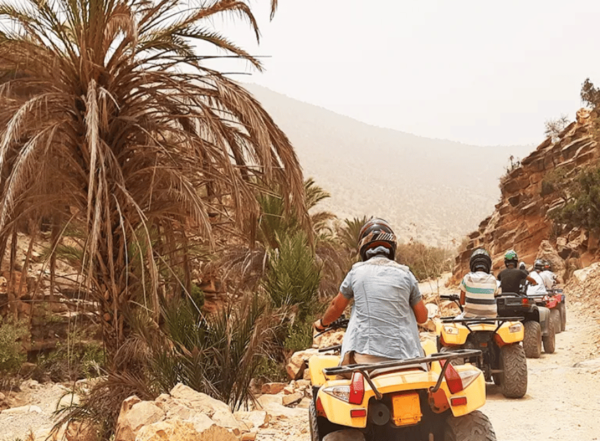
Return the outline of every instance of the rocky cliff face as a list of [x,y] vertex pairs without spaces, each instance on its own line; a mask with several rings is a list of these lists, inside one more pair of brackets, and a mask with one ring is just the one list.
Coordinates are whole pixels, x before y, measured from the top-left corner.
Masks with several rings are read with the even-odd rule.
[[[596,162],[600,155],[600,149],[593,135],[592,121],[596,115],[591,115],[589,111],[582,109],[577,114],[577,120],[564,129],[555,139],[548,138],[516,167],[500,180],[501,198],[492,215],[481,222],[478,229],[468,236],[467,248],[457,256],[452,280],[457,283],[468,270],[468,264],[471,253],[476,247],[483,247],[489,251],[493,259],[495,272],[503,267],[503,254],[510,249],[516,249],[520,259],[531,265],[538,256],[554,253],[553,248],[564,261],[571,259],[580,259],[585,266],[596,259],[598,248],[598,238],[577,229],[565,232],[553,232],[553,224],[548,215],[563,204],[564,200],[559,193],[553,189],[552,182],[558,178],[562,181],[572,179],[582,167]],[[563,263],[565,270],[569,267]]]

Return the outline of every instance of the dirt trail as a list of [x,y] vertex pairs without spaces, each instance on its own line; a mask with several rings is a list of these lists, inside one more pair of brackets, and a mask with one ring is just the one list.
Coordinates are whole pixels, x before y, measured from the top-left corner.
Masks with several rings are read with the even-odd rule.
[[[597,351],[594,338],[599,326],[598,321],[571,307],[568,313],[567,331],[557,335],[556,353],[552,354],[542,354],[541,359],[528,359],[528,394],[521,400],[508,400],[503,397],[496,386],[488,385],[487,403],[482,410],[489,416],[496,432],[498,441],[542,441],[550,440],[571,441],[583,441],[600,440],[600,355]],[[578,367],[574,366],[579,362],[596,359],[597,363],[589,362]]]

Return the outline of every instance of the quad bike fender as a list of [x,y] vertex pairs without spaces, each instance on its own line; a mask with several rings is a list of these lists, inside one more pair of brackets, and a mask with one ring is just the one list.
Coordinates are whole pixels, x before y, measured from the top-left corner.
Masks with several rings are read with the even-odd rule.
[[431,340],[425,340],[425,341],[421,343],[421,345],[426,356],[433,354],[438,352],[437,349],[435,342]]
[[459,324],[453,323],[441,323],[440,335],[444,346],[457,346],[464,345],[467,339],[470,332],[465,326]]
[[[362,403],[358,405],[345,402],[327,393],[326,388],[349,385],[350,380],[333,380],[327,382],[318,392],[317,399],[322,407],[326,417],[330,422],[344,426],[355,428],[365,428],[368,420],[369,402],[375,395],[369,384],[365,381],[365,393]],[[434,369],[427,372],[416,370],[402,371],[376,377],[372,379],[378,391],[384,395],[389,394],[414,392],[423,390],[427,391],[436,384],[439,374],[439,369]],[[441,385],[440,391],[445,395],[448,405],[454,416],[460,416],[470,413],[483,406],[486,398],[485,380],[483,375],[480,371],[478,377],[463,390],[455,394],[450,392],[445,381]],[[367,409],[367,417],[351,417],[351,411],[356,409]],[[455,367],[458,372],[478,370],[469,364]],[[466,404],[452,406],[452,398],[466,398]]]
[[506,344],[510,344],[517,343],[523,341],[524,337],[524,325],[520,322],[506,322],[499,328],[496,334],[501,339],[502,343]]
[[310,379],[312,386],[322,386],[327,380],[323,372],[323,369],[338,366],[340,362],[340,355],[317,355],[309,358],[309,367]]
[[549,331],[548,332],[548,328],[550,320],[550,309],[547,308],[542,306],[538,306],[539,320],[539,322],[541,326],[542,332],[542,336],[547,336]]

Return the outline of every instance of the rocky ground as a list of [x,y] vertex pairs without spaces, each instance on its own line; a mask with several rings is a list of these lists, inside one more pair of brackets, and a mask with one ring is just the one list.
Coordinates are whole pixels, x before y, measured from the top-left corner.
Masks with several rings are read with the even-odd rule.
[[[527,395],[521,400],[506,400],[494,385],[487,385],[488,401],[482,410],[491,418],[499,441],[600,440],[600,393],[600,360],[599,356],[600,316],[588,293],[581,290],[592,286],[589,281],[570,286],[567,331],[558,335],[556,353],[551,355],[543,354],[539,360],[528,360],[529,386]],[[231,432],[237,434],[232,439],[268,441],[310,441],[306,408],[310,399],[310,388],[304,379],[288,385],[280,384],[266,386],[254,412],[240,412],[231,414],[226,407],[183,387],[159,398],[154,402],[130,402],[130,408],[137,404],[136,412],[123,414],[117,440],[124,441],[136,439],[153,440],[151,431],[145,430],[142,438],[131,438],[129,430],[139,430],[142,425],[163,429],[176,419],[185,420],[189,430],[201,429],[215,423],[230,430],[224,439],[225,433],[212,433],[212,437],[200,439],[228,440]],[[40,440],[52,424],[52,413],[68,391],[67,387],[55,384],[40,385],[34,382],[26,382],[19,393],[4,393],[4,407],[11,406],[0,413],[0,441],[25,440],[29,431],[37,435],[36,440]],[[63,398],[63,405],[70,397]]]

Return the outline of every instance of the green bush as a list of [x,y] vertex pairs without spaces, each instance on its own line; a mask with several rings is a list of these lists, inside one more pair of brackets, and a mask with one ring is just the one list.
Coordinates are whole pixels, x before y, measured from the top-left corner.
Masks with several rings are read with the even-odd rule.
[[600,166],[595,166],[582,171],[569,187],[570,196],[565,205],[559,209],[552,212],[550,216],[556,223],[563,224],[567,224],[575,227],[579,227],[596,232],[600,231]]
[[318,302],[318,291],[321,275],[321,271],[316,262],[314,253],[308,242],[307,236],[302,232],[297,233],[280,241],[279,249],[272,252],[269,271],[263,283],[263,287],[270,298],[274,307],[279,308],[286,306],[295,306],[298,310],[296,319],[303,322],[313,313]]
[[25,321],[4,320],[0,322],[0,372],[7,374],[16,373],[22,364],[26,359],[26,354],[23,348],[23,342],[29,335],[29,330]]

